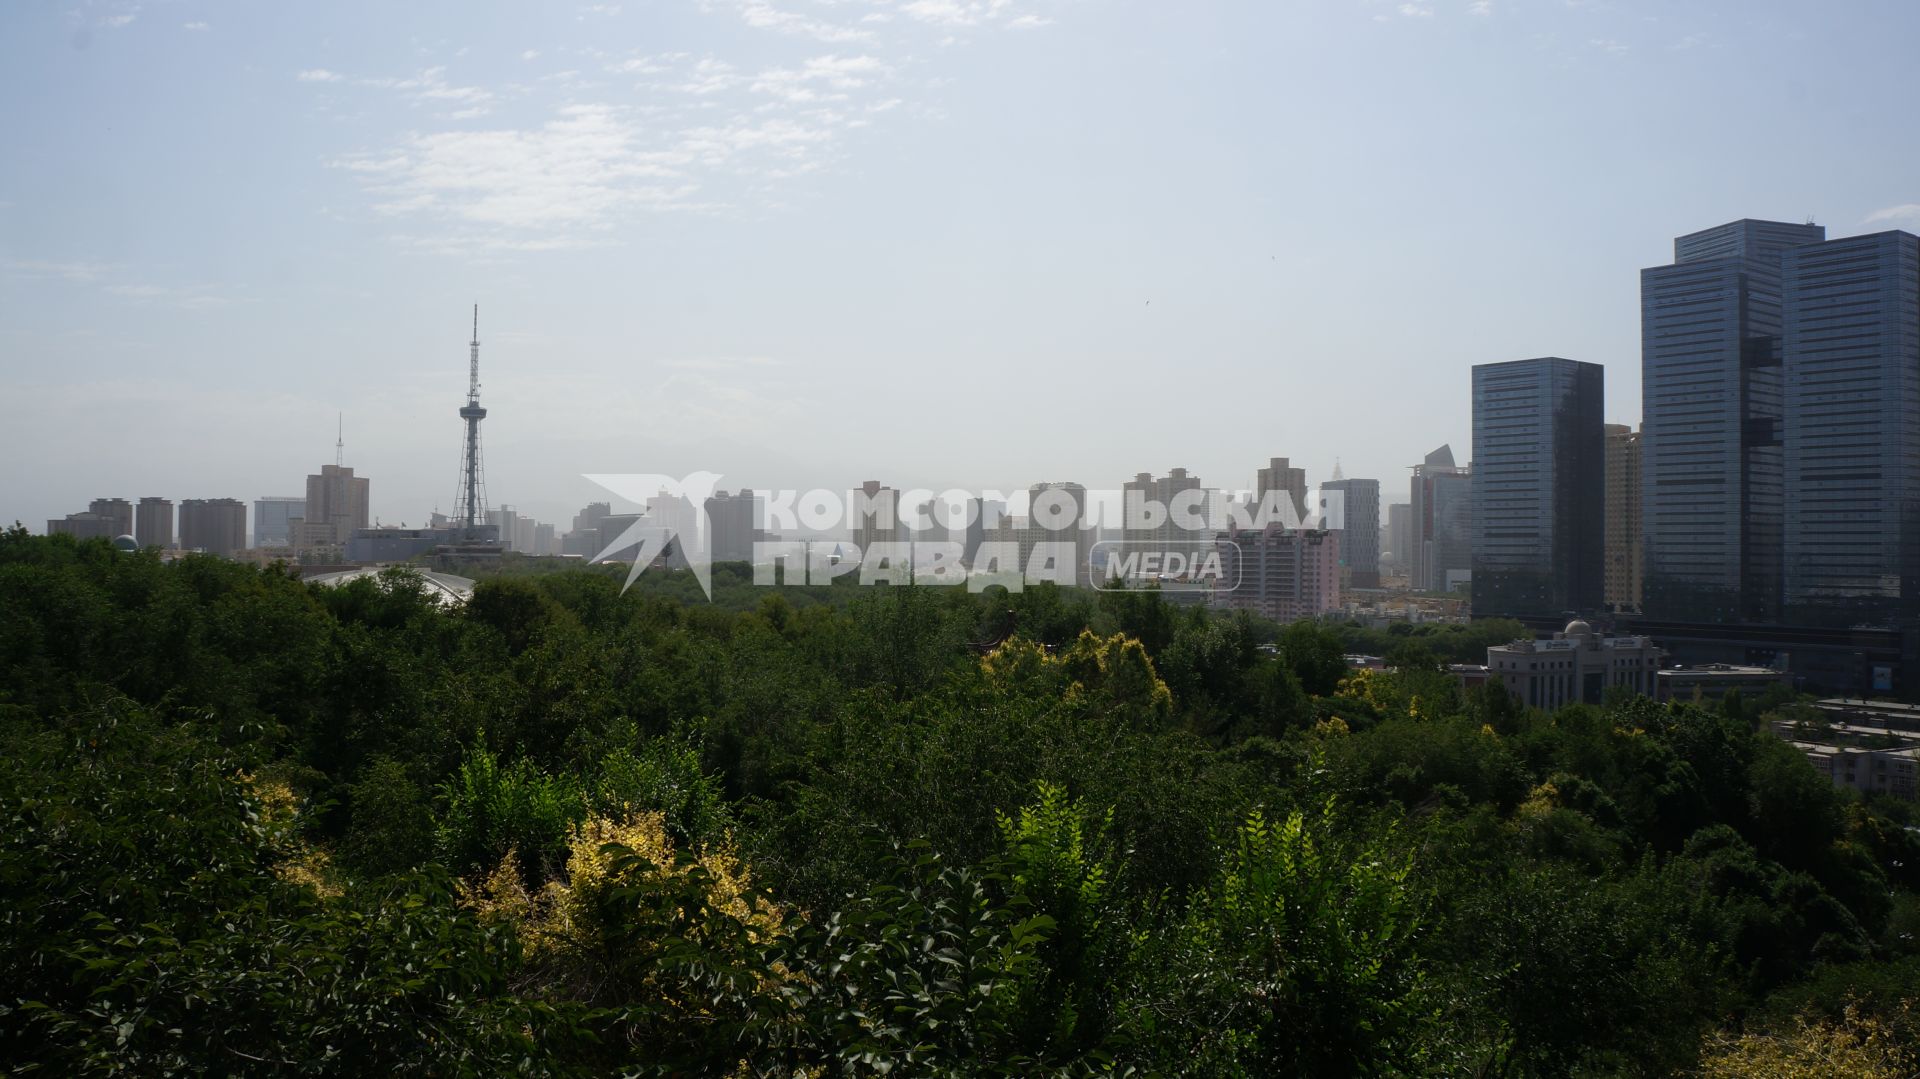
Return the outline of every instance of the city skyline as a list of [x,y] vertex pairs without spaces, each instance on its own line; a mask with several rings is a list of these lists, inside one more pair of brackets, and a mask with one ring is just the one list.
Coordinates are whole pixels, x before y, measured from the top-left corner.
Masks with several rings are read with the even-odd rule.
[[[1836,238],[1920,220],[1912,151],[1873,134],[1897,126],[1897,32],[1860,38],[1808,11],[1716,3],[1680,14],[1654,5],[1354,4],[1205,12],[1038,0],[1010,5],[661,5],[549,17],[494,7],[259,12],[217,3],[14,8],[2,15],[0,86],[48,105],[0,119],[18,164],[0,183],[0,447],[16,462],[0,488],[0,515],[34,525],[100,494],[259,498],[280,493],[324,457],[344,411],[349,463],[379,479],[371,515],[393,525],[453,511],[457,408],[469,304],[488,305],[489,497],[558,522],[595,497],[584,472],[714,470],[732,487],[847,486],[878,473],[940,487],[1019,489],[1050,475],[1102,486],[1169,463],[1239,486],[1244,463],[1284,452],[1319,480],[1335,462],[1396,492],[1427,447],[1468,444],[1470,365],[1552,353],[1609,366],[1607,421],[1639,422],[1635,268],[1660,263],[1668,239],[1704,221],[1815,216]],[[1225,386],[1272,401],[1274,420],[1205,432],[1151,407],[1177,389],[1205,399]],[[1719,102],[1726,75],[1789,59],[1806,77],[1742,85],[1744,108],[1707,131],[1651,106],[1675,92]],[[1779,126],[1802,132],[1806,147],[1759,171],[1740,148]],[[1821,155],[1866,145],[1887,158],[1836,174]],[[1873,6],[1889,30],[1916,24],[1903,6]],[[930,430],[920,386],[953,418]],[[1314,407],[1359,392],[1354,409]],[[969,165],[990,151],[1004,172]]]

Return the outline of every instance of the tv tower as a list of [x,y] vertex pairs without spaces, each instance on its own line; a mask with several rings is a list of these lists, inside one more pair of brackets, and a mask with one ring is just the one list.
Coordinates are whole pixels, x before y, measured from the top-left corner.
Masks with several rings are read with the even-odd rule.
[[479,400],[478,360],[477,303],[474,308],[474,322],[473,337],[470,343],[470,385],[466,404],[458,411],[466,426],[460,485],[456,498],[454,519],[469,532],[477,526],[486,524],[487,511],[479,436],[480,422],[488,413]]

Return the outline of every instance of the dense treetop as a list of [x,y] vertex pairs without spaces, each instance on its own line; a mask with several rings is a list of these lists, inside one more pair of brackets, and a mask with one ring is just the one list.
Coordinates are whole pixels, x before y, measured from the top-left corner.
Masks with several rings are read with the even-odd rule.
[[[1272,623],[1170,605],[1155,593],[884,588],[753,589],[744,567],[718,567],[713,603],[683,574],[648,573],[628,592],[620,575],[523,563],[482,581],[464,607],[441,610],[405,571],[325,589],[272,570],[192,556],[177,561],[13,529],[0,539],[0,1073],[46,1074],[1271,1075],[1916,1075],[1920,1023],[1920,840],[1912,807],[1838,791],[1763,726],[1787,697],[1703,707],[1622,696],[1549,714],[1522,709],[1496,686],[1464,693],[1443,668],[1523,632],[1508,622],[1378,633],[1350,626]],[[1387,654],[1392,672],[1349,672],[1342,654]]]

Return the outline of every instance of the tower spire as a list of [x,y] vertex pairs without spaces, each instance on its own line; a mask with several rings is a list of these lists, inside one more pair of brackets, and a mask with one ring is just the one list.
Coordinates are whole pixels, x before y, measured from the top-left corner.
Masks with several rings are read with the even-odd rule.
[[470,343],[470,379],[468,396],[465,405],[458,411],[466,427],[459,487],[456,498],[454,518],[463,528],[472,529],[486,522],[487,510],[481,461],[479,426],[488,411],[480,405],[478,370],[479,344],[477,329],[477,303],[473,312],[473,333]]
[[343,411],[337,414],[336,467],[344,467]]

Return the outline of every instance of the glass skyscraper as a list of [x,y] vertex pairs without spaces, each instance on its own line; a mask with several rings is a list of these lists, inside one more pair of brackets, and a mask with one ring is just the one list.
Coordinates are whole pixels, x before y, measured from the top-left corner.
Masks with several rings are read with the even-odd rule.
[[1784,255],[1785,459],[1784,602],[1787,619],[1800,624],[1850,625],[1912,619],[1920,614],[1920,236],[1892,231],[1795,248]]
[[1643,269],[1641,276],[1643,348],[1642,511],[1645,568],[1643,611],[1662,620],[1772,622],[1780,617],[1784,515],[1782,347],[1782,259],[1787,251],[1824,240],[1823,227],[1742,219],[1675,239],[1673,265]]
[[1472,605],[1474,616],[1553,615],[1594,611],[1603,605],[1605,521],[1604,371],[1600,365],[1553,357],[1477,365],[1473,368]]

